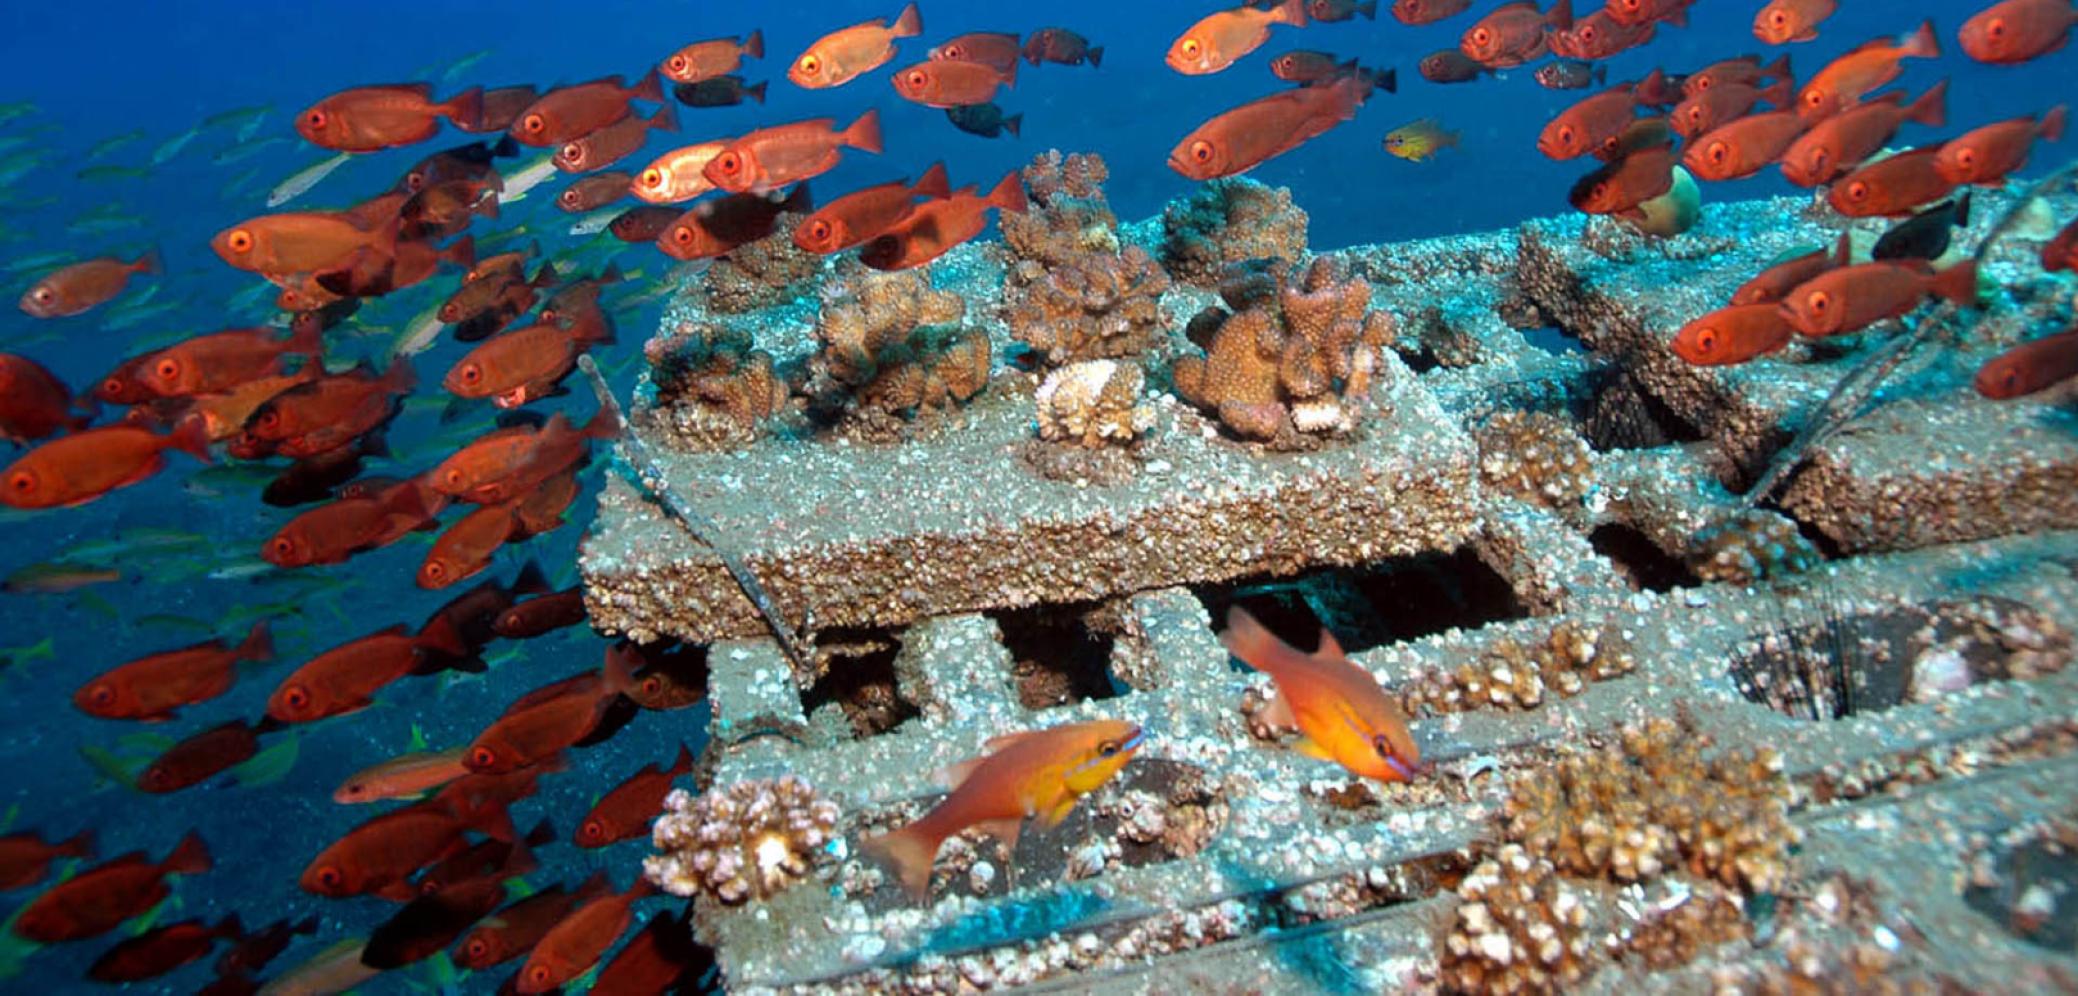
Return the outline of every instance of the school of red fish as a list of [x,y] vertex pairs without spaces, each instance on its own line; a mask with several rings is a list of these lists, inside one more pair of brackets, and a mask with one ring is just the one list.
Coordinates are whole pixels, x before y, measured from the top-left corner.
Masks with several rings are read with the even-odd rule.
[[[471,227],[495,222],[519,146],[546,149],[571,180],[555,200],[566,212],[593,212],[633,198],[609,230],[675,260],[714,259],[772,234],[782,213],[799,213],[793,243],[888,271],[923,266],[987,229],[991,212],[1026,209],[1018,175],[956,189],[942,164],[815,205],[806,185],[848,155],[885,153],[878,113],[787,122],[668,150],[625,172],[609,172],[682,125],[663,85],[690,108],[764,100],[737,72],[766,54],[761,31],[679,46],[642,74],[556,87],[473,87],[441,96],[426,84],[356,86],[311,103],[293,126],[310,145],[357,155],[428,142],[445,128],[492,137],[426,155],[387,188],[343,210],[284,211],[234,221],[208,243],[222,263],[273,283],[288,326],[213,331],[126,359],[81,395],[26,356],[0,353],[0,435],[29,447],[0,473],[0,502],[21,510],[78,506],[161,473],[173,449],[192,459],[287,460],[268,502],[308,506],[254,544],[279,569],[338,564],[419,531],[440,530],[414,580],[433,590],[475,579],[501,550],[562,526],[595,444],[619,432],[608,411],[582,422],[527,407],[558,394],[584,353],[615,344],[615,266],[585,277],[558,272],[536,247],[479,257]],[[1677,166],[1708,182],[1734,181],[1773,165],[1847,216],[1906,218],[1863,263],[1848,241],[1774,264],[1676,336],[1671,349],[1692,364],[1744,363],[1803,337],[1841,336],[1912,312],[1929,299],[1976,300],[1974,264],[1935,265],[1967,213],[1967,187],[1999,185],[2066,127],[2064,106],[1887,154],[1900,130],[1947,125],[1945,81],[1914,95],[1883,88],[1943,48],[1933,23],[1865,42],[1798,82],[1788,57],[1745,56],[1605,87],[1599,62],[1685,24],[1691,0],[1614,0],[1584,17],[1557,3],[1510,2],[1471,21],[1458,47],[1419,59],[1422,77],[1446,85],[1540,62],[1539,84],[1594,91],[1555,117],[1534,141],[1546,157],[1600,161],[1567,195],[1579,211],[1626,218],[1673,188]],[[312,852],[298,885],[314,895],[398,903],[390,921],[262,984],[257,976],[316,919],[246,929],[237,916],[159,925],[109,948],[90,973],[103,982],[146,980],[221,951],[209,993],[330,992],[445,950],[474,971],[514,962],[509,991],[549,992],[604,963],[599,992],[662,992],[687,969],[685,949],[643,933],[608,960],[650,884],[617,890],[603,876],[507,902],[503,883],[534,868],[554,829],[517,830],[508,809],[562,769],[565,751],[607,738],[641,712],[686,708],[704,695],[704,674],[624,643],[597,668],[523,694],[466,745],[391,758],[352,777],[332,797],[343,806],[400,802]],[[395,625],[320,652],[278,681],[260,718],[214,725],[179,741],[136,776],[139,792],[178,793],[255,756],[265,735],[368,708],[392,684],[449,670],[480,670],[490,641],[536,637],[586,620],[579,590],[555,591],[532,565],[511,584],[478,582],[414,629]],[[946,774],[954,790],[926,817],[862,844],[912,895],[926,896],[939,844],[972,825],[1012,840],[1027,817],[1051,827],[1134,757],[1148,734],[1126,720],[1101,720],[995,737],[985,755]],[[1378,682],[1325,635],[1314,654],[1291,649],[1237,608],[1221,635],[1231,653],[1270,677],[1278,690],[1265,721],[1299,731],[1298,750],[1365,778],[1404,781],[1423,773],[1415,737]],[[326,336],[366,300],[446,282],[436,320],[472,348],[440,378],[443,391],[502,409],[495,427],[415,475],[363,475],[364,460],[387,456],[383,433],[421,381],[408,352],[339,370],[326,365]],[[1349,120],[1397,75],[1316,49],[1265,59],[1270,76],[1294,85],[1214,116],[1175,142],[1168,164],[1195,181],[1238,175]],[[979,32],[946,39],[888,77],[897,95],[990,134],[1019,127],[991,103],[1027,66],[1101,66],[1104,48],[1063,27],[1027,34]],[[191,832],[159,859],[138,851],[94,864],[40,893],[13,922],[14,934],[45,945],[101,937],[167,898],[172,877],[208,874],[212,852]],[[160,723],[221,695],[275,648],[264,620],[240,638],[171,649],[111,667],[78,687],[74,707],[99,719]],[[1181,30],[1165,62],[1187,76],[1230,70],[1278,33],[1377,14],[1377,0],[1280,0],[1213,12]],[[848,86],[889,65],[924,25],[914,2],[892,16],[830,31],[786,64],[786,79],[807,90]],[[1959,49],[1984,64],[2021,63],[2061,48],[2078,16],[2066,0],[2000,0],[1960,24]],[[158,254],[73,262],[34,284],[19,307],[40,320],[87,314],[162,266]],[[600,797],[571,839],[585,849],[643,837],[693,755],[683,750],[670,766],[649,765]],[[2024,395],[2078,373],[2078,329],[2017,347],[1982,368],[1976,388],[1993,399]],[[92,833],[53,842],[33,831],[0,837],[0,890],[34,887],[62,860],[94,858]],[[1771,46],[1817,41],[1834,0],[1767,0],[1753,34]],[[1396,0],[1389,13],[1409,25],[1468,15],[1472,0]],[[1420,161],[1456,139],[1429,126],[1387,139],[1393,154]],[[2043,247],[2044,269],[2078,268],[2078,222]]]

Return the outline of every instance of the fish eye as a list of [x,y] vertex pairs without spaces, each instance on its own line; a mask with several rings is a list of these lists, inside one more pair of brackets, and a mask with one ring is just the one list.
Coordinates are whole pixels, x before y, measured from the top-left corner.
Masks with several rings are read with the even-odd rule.
[[316,877],[319,884],[327,888],[338,888],[342,883],[343,877],[340,871],[332,866],[325,866],[319,870]]
[[550,970],[545,966],[536,965],[528,968],[526,972],[529,982],[538,987],[545,987],[550,979]]
[[1185,38],[1179,47],[1180,51],[1187,57],[1195,58],[1199,55],[1201,48],[1200,43],[1194,38]]
[[565,145],[561,151],[563,158],[574,163],[582,162],[584,150],[579,143],[573,142]]
[[957,45],[948,45],[941,49],[941,54],[944,59],[956,61],[963,61],[966,57],[963,48]]
[[483,959],[489,955],[489,944],[481,937],[473,937],[465,945],[465,954],[473,961]]
[[663,176],[660,170],[653,168],[649,168],[642,173],[639,179],[640,185],[646,188],[661,188],[663,181]]
[[244,229],[235,229],[226,237],[226,246],[235,252],[242,253],[250,251],[253,247],[254,242],[252,234]]
[[522,130],[532,133],[545,132],[547,125],[545,119],[541,114],[526,114],[521,123]]
[[1192,143],[1189,152],[1192,158],[1199,163],[1209,163],[1213,158],[1215,149],[1208,141],[1200,140]]
[[577,203],[577,192],[574,190],[566,190],[559,195],[558,200],[559,204],[569,207],[574,207]]
[[1728,146],[1721,141],[1712,143],[1706,151],[1709,161],[1714,164],[1722,165],[1728,160],[1730,150]]
[[89,700],[97,706],[108,706],[113,705],[116,699],[116,691],[112,686],[105,684],[97,684],[89,692]]
[[477,768],[487,768],[493,766],[497,759],[496,752],[487,746],[478,746],[470,750],[467,760],[469,766]]
[[662,683],[660,679],[654,676],[644,678],[641,684],[641,689],[647,695],[654,696],[660,694],[663,690]]
[[306,689],[299,685],[292,686],[284,692],[283,699],[285,704],[297,711],[307,708],[310,703],[310,696]]
[[596,818],[585,822],[580,831],[581,835],[588,839],[599,839],[604,837],[606,833],[606,827]]
[[51,288],[39,286],[33,290],[32,295],[35,299],[41,302],[48,302],[54,299],[55,295]]
[[166,358],[161,360],[155,365],[154,372],[160,379],[169,381],[175,379],[180,374],[180,364],[174,358]]
[[735,153],[731,152],[722,154],[716,161],[720,170],[727,174],[736,173],[741,167],[740,157]]
[[294,544],[288,537],[278,537],[271,542],[270,547],[278,557],[285,559],[294,552]]
[[480,366],[474,363],[463,364],[459,373],[461,378],[464,382],[473,384],[481,379],[482,373]]
[[1959,149],[1956,154],[1956,163],[1966,169],[1973,169],[1978,161],[1973,148],[1964,147]]
[[1117,740],[1106,740],[1099,744],[1098,751],[1100,755],[1107,758],[1114,756],[1119,752],[1121,745]]
[[921,89],[928,83],[928,76],[920,69],[914,70],[907,74],[906,79],[907,83],[914,89]]
[[438,581],[444,578],[447,572],[444,564],[437,560],[432,560],[423,565],[422,572],[428,580]]
[[1570,126],[1562,126],[1558,132],[1558,138],[1562,144],[1570,146],[1574,141],[1574,129]]
[[2021,385],[2018,370],[2010,367],[1999,374],[1999,385],[2002,394],[2009,396],[2019,393]]
[[1831,303],[1830,293],[1823,291],[1815,291],[1807,296],[1806,300],[1807,308],[1814,313],[1823,314],[1829,310]]
[[1769,23],[1774,26],[1780,28],[1786,26],[1788,21],[1786,13],[1781,10],[1776,10],[1769,13]]
[[1714,352],[1718,337],[1715,328],[1705,328],[1698,333],[1695,339],[1695,345],[1700,352],[1707,353]]
[[11,490],[19,494],[28,494],[34,491],[37,483],[34,475],[25,469],[9,476],[8,485]]
[[1391,758],[1395,756],[1390,739],[1382,733],[1372,736],[1371,745],[1375,753],[1382,758]]
[[812,239],[819,241],[827,240],[831,235],[831,227],[827,221],[819,220],[810,224],[809,233]]
[[1598,32],[1596,28],[1593,24],[1585,24],[1578,30],[1577,35],[1580,41],[1592,43]]
[[1492,36],[1489,29],[1482,27],[1474,29],[1471,33],[1471,38],[1474,44],[1480,46],[1484,46],[1490,43]]
[[671,235],[673,242],[681,246],[690,246],[694,241],[694,234],[691,226],[678,226],[672,230]]
[[259,427],[269,429],[273,428],[278,422],[279,418],[277,410],[269,409],[260,414],[258,422]]
[[452,487],[458,487],[462,485],[463,481],[463,474],[459,468],[454,468],[447,471],[443,476],[444,481]]
[[2002,39],[2006,31],[2006,25],[2003,17],[1995,17],[1986,24],[1986,34],[1992,39]]
[[1870,192],[1867,183],[1863,181],[1855,181],[1847,186],[1845,193],[1850,200],[1857,201],[1865,200]]
[[687,67],[687,60],[683,55],[675,54],[667,59],[667,68],[674,73],[682,73],[686,71]]
[[819,73],[821,66],[821,61],[816,55],[808,54],[802,56],[796,65],[803,74],[812,76]]
[[315,109],[306,114],[306,122],[312,129],[321,129],[325,127],[328,117],[324,111]]

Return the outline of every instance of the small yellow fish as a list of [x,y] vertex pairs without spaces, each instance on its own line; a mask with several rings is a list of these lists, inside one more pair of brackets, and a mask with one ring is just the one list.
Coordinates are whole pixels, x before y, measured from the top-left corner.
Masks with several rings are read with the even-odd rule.
[[1228,627],[1219,637],[1232,655],[1271,676],[1279,692],[1263,716],[1271,726],[1296,727],[1304,734],[1296,749],[1313,758],[1335,762],[1354,774],[1379,781],[1409,781],[1424,770],[1402,712],[1370,673],[1347,658],[1331,634],[1323,630],[1318,650],[1308,655],[1284,643],[1236,604],[1228,613]]
[[1426,161],[1443,148],[1459,146],[1460,132],[1443,129],[1434,119],[1421,119],[1395,129],[1387,134],[1383,144],[1386,151],[1395,156],[1413,162]]

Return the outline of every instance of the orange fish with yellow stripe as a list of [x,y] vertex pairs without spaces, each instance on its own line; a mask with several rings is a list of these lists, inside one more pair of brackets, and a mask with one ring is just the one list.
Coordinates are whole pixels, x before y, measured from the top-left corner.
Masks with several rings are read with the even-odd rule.
[[1228,612],[1228,628],[1219,635],[1231,654],[1272,677],[1279,691],[1262,718],[1271,726],[1296,726],[1304,736],[1296,747],[1309,756],[1337,763],[1356,775],[1383,781],[1409,781],[1421,770],[1420,756],[1402,713],[1369,672],[1349,660],[1331,634],[1323,630],[1319,648],[1309,656],[1284,643],[1237,605]]

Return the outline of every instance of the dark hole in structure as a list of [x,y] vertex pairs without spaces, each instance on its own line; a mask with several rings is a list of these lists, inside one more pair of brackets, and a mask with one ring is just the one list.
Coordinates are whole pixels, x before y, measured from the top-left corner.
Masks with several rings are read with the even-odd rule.
[[822,675],[802,696],[803,711],[811,716],[819,708],[834,703],[841,709],[858,736],[867,737],[882,733],[919,714],[919,709],[898,694],[894,663],[901,647],[899,631],[890,629],[842,628],[821,631],[815,635],[815,652],[822,662]]
[[1541,326],[1522,331],[1522,335],[1529,344],[1549,354],[1556,355],[1567,355],[1587,352],[1586,347],[1577,336],[1562,328],[1550,326]]
[[1589,536],[1592,547],[1615,564],[1619,572],[1635,589],[1664,592],[1677,587],[1692,587],[1700,581],[1683,562],[1669,555],[1641,531],[1627,524],[1612,522],[1596,528]]
[[2078,948],[2078,903],[2071,900],[2078,891],[2078,831],[2063,823],[2046,828],[2044,835],[2001,853],[1994,864],[1996,878],[1990,885],[1970,885],[1963,894],[1964,902],[2023,942],[2063,954]]
[[1592,380],[1592,395],[1585,420],[1585,433],[1594,449],[1602,452],[1655,448],[1671,444],[1695,442],[1705,438],[1701,430],[1660,401],[1620,367],[1604,367]]
[[1830,561],[1841,559],[1845,554],[1836,540],[1812,523],[1799,518],[1787,511],[1780,508],[1776,509],[1796,523],[1799,534],[1813,545],[1823,559]]
[[1111,634],[1093,629],[1086,620],[1087,614],[1098,607],[1095,603],[1042,605],[989,613],[997,624],[1013,661],[1013,674],[1023,706],[1038,709],[1115,697],[1121,690],[1108,669],[1113,641]]
[[1426,347],[1415,351],[1399,351],[1400,358],[1407,364],[1411,371],[1417,374],[1423,374],[1441,367],[1441,363],[1437,359],[1432,350]]
[[1199,586],[1193,591],[1207,607],[1216,631],[1224,628],[1229,606],[1240,605],[1286,642],[1308,653],[1317,646],[1322,629],[1331,631],[1345,651],[1353,653],[1379,646],[1416,639],[1455,628],[1474,629],[1496,621],[1525,618],[1529,614],[1507,582],[1467,546],[1449,554],[1428,554],[1389,560],[1363,568],[1326,568],[1287,577],[1259,577],[1221,584]]

